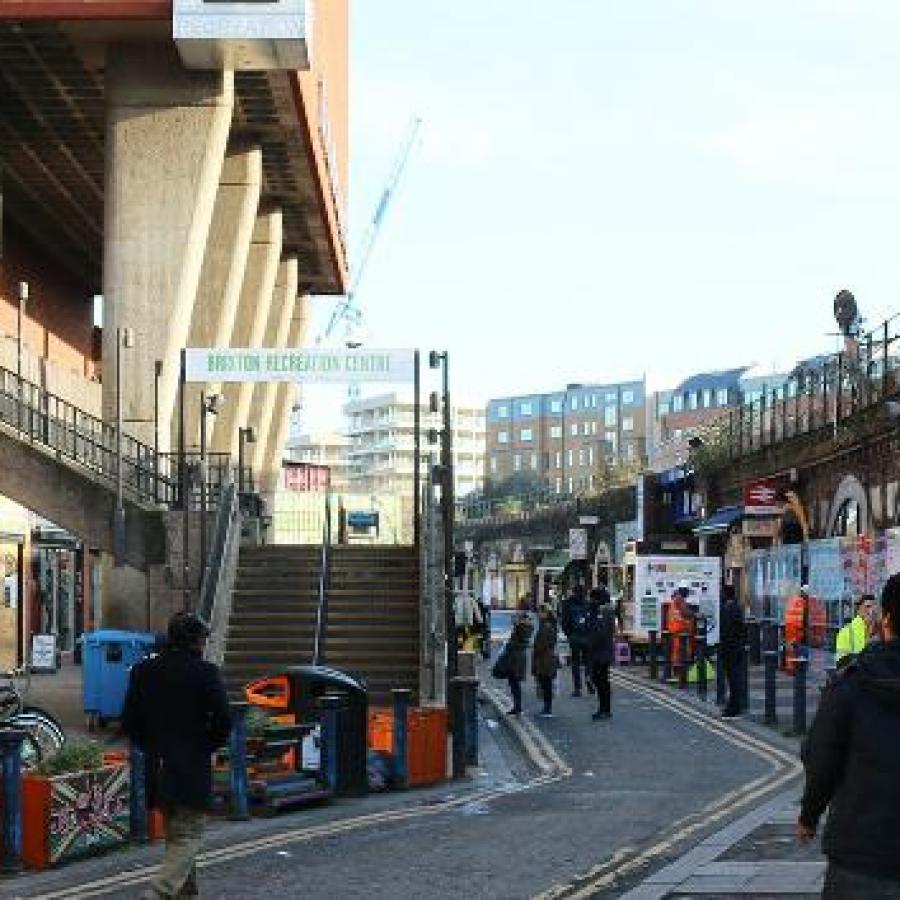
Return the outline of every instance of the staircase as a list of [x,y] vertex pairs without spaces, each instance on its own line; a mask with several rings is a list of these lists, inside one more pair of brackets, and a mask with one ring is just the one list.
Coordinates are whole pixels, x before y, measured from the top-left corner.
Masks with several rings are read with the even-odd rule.
[[[392,688],[410,688],[417,703],[420,653],[419,624],[418,557],[413,547],[357,546],[331,546],[329,562],[330,575],[322,663],[364,678],[369,688],[369,700],[372,705],[389,704]],[[262,547],[241,547],[225,649],[223,673],[230,695],[238,696],[244,683],[290,666],[313,662],[318,603],[321,547],[274,545]]]
[[311,663],[313,659],[318,604],[321,548],[314,546],[271,545],[258,547],[241,547],[227,634],[223,673],[229,693],[236,696],[248,681],[282,670],[287,666]]
[[370,704],[382,705],[390,702],[390,691],[394,688],[410,688],[413,693],[413,703],[417,702],[420,656],[419,620],[418,555],[413,547],[357,546],[335,546],[331,550],[325,658],[329,666],[362,676],[369,686]]

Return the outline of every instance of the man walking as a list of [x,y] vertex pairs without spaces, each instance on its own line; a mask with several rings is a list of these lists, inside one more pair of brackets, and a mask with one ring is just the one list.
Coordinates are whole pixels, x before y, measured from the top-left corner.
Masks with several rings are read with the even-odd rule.
[[198,617],[189,613],[177,613],[168,624],[168,646],[159,656],[143,661],[132,669],[121,722],[125,733],[145,753],[148,806],[161,807],[165,820],[166,851],[161,869],[144,898],[166,898],[197,895],[195,863],[201,844],[205,815],[212,793],[212,753],[227,741],[231,727],[228,703],[223,683],[216,667],[201,658],[208,630]]
[[727,702],[722,713],[722,718],[734,718],[740,715],[742,700],[741,682],[745,658],[745,618],[743,609],[737,598],[734,586],[726,583],[722,590],[722,604],[720,620],[719,648],[722,655],[722,666],[728,690]]
[[587,638],[586,624],[587,616],[587,601],[584,585],[579,581],[574,587],[570,595],[563,601],[561,619],[562,628],[570,646],[573,684],[573,697],[581,697],[582,681],[582,669],[587,670],[587,660],[586,656]]
[[595,720],[610,719],[611,713],[610,668],[614,655],[615,614],[610,605],[610,596],[603,586],[591,589],[586,621],[587,640],[586,652],[590,667],[591,679],[597,694],[598,708],[591,718]]
[[841,628],[837,635],[836,644],[835,664],[838,669],[842,668],[864,649],[871,635],[875,618],[875,597],[870,594],[862,594],[855,604],[855,616],[851,621]]
[[822,844],[828,861],[823,897],[844,900],[879,900],[883,898],[900,898],[900,753],[900,642],[900,573],[889,578],[881,595],[883,642],[872,643],[842,670],[826,688],[802,754],[807,776],[798,823],[798,836],[804,844],[814,837],[821,814],[830,806]]

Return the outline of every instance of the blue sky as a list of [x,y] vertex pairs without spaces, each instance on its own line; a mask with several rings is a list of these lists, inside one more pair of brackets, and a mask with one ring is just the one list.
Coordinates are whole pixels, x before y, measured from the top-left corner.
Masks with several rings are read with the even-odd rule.
[[[712,0],[453,0],[357,0],[352,4],[350,246],[357,248],[412,114],[424,119],[421,133],[358,294],[370,345],[449,349],[455,393],[472,399],[550,389],[567,382],[612,380],[646,374],[652,387],[670,386],[690,372],[747,363],[772,367],[834,347],[831,301],[838,289],[849,286],[871,325],[900,309],[900,5],[892,0],[757,0],[753,4]],[[316,300],[323,318],[332,304]]]

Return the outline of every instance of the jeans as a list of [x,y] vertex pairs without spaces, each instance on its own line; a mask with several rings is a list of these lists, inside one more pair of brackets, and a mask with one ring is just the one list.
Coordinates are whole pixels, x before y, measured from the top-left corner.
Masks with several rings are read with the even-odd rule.
[[743,655],[742,650],[728,650],[723,652],[722,664],[725,678],[728,688],[728,697],[724,712],[730,714],[737,714],[741,712],[741,686]]
[[537,679],[543,701],[543,712],[548,713],[552,711],[553,685],[554,680],[552,676],[537,676]]
[[508,676],[508,681],[513,702],[513,712],[521,712],[522,708],[522,696],[521,679],[514,675]]
[[610,663],[595,663],[592,667],[591,678],[597,692],[598,706],[598,712],[609,715],[611,711]]
[[828,900],[897,900],[900,896],[900,879],[887,879],[870,875],[829,862],[827,868],[822,896]]
[[580,694],[582,687],[582,668],[587,672],[587,660],[585,651],[583,648],[574,645],[570,642],[573,689],[574,693]]

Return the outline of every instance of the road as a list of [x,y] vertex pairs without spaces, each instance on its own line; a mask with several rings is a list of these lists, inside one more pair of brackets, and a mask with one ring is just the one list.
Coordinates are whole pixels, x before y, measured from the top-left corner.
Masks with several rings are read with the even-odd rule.
[[[530,683],[525,692],[530,714],[510,732],[490,703],[481,708],[485,769],[471,782],[450,788],[344,802],[239,829],[223,824],[212,832],[201,868],[203,897],[300,896],[312,898],[492,898],[617,896],[714,830],[797,780],[791,754],[769,745],[748,727],[727,725],[641,682],[616,680],[613,720],[594,723],[590,697],[569,698],[565,673],[555,719],[534,719],[538,704]],[[3,896],[85,897],[90,896],[132,897],[159,856],[159,847],[130,854],[117,854],[48,874],[23,878],[7,884]],[[541,768],[523,762],[516,748],[520,739],[531,748]],[[496,681],[487,691],[498,695]]]

